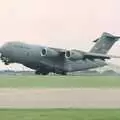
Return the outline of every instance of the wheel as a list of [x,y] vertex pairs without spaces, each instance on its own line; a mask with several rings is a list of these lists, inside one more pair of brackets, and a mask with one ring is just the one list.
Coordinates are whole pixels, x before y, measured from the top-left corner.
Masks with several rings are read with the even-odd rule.
[[44,75],[48,75],[50,73],[48,72],[44,72],[40,74]]
[[67,73],[63,71],[59,74],[63,75],[67,75]]
[[40,75],[40,71],[35,71],[36,76],[37,75]]
[[50,73],[48,72],[47,72],[35,71],[36,76],[37,75],[41,75],[39,74],[44,75],[48,75]]
[[9,65],[9,63],[7,62],[3,63],[6,65]]

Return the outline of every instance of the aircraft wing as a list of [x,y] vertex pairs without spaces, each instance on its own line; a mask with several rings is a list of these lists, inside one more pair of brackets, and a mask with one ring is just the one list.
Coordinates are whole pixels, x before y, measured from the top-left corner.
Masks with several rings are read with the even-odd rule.
[[57,48],[48,47],[44,49],[43,47],[41,54],[43,56],[50,57],[54,58],[52,57],[56,58],[59,57],[59,60],[64,60],[66,59],[64,58],[73,60],[88,59],[100,59],[104,60],[105,59],[116,58],[120,58],[120,56],[115,56],[103,54],[100,53],[86,52],[74,49],[70,50],[63,49]]
[[120,58],[120,56],[108,55],[99,53],[87,52],[76,50],[72,50],[70,51],[66,51],[65,56],[67,59],[75,60],[86,59],[92,59],[90,60],[98,59],[102,59],[102,60],[114,58]]
[[84,58],[93,59],[105,59],[116,58],[120,58],[120,56],[108,55],[96,53],[88,53],[90,52],[86,53],[88,52],[84,53]]

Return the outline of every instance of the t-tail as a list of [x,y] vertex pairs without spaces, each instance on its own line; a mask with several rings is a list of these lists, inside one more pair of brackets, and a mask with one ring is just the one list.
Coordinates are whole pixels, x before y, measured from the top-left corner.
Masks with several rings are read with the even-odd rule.
[[111,34],[104,32],[101,37],[95,40],[94,42],[96,43],[92,49],[89,51],[93,53],[98,53],[107,54],[107,53],[114,44],[120,37],[120,36],[115,36]]

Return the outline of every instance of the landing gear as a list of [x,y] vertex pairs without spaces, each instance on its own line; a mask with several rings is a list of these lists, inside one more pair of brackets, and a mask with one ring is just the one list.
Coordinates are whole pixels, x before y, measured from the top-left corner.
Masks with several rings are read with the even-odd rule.
[[39,71],[35,71],[35,72],[36,75],[40,75],[41,72]]
[[50,70],[46,68],[40,67],[42,68],[38,68],[35,72],[36,75],[47,75],[51,72],[52,72],[56,74],[62,75],[63,76],[67,75],[67,72],[62,70],[57,69],[53,70]]
[[36,70],[35,73],[37,75],[48,75],[50,73],[48,71],[44,71]]
[[9,63],[7,62],[3,63],[6,65],[9,65]]
[[62,73],[61,71],[61,75],[67,75],[67,73],[63,71]]
[[48,72],[42,72],[41,75],[48,75],[50,73]]
[[61,75],[67,75],[67,72],[65,71],[59,70],[55,70],[54,73]]
[[2,63],[3,61],[5,65],[9,65],[10,63],[9,59],[5,57],[2,55],[1,57]]

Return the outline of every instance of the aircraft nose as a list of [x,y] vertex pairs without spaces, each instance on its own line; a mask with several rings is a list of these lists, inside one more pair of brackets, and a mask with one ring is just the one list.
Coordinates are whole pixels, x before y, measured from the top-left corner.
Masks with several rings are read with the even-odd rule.
[[4,53],[3,52],[3,47],[0,47],[0,60],[1,60]]
[[0,46],[0,48],[0,54],[2,51]]
[[4,44],[3,46],[0,47],[0,53],[2,54],[5,48]]
[[4,53],[3,52],[3,47],[0,47],[0,54]]
[[0,50],[0,59],[2,55],[1,47]]
[[0,52],[2,55],[6,53],[8,50],[8,45],[6,44],[2,45],[0,48]]

